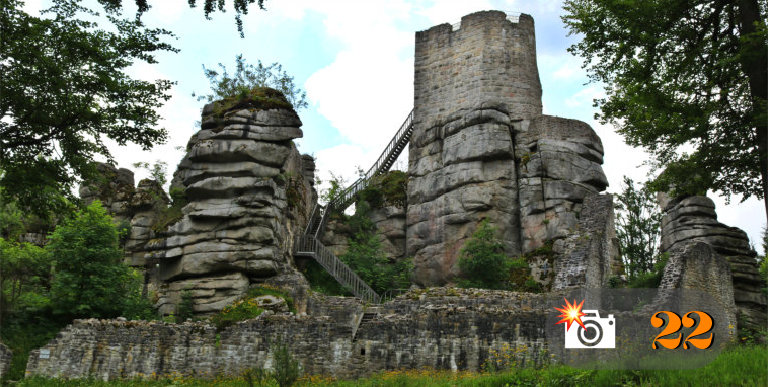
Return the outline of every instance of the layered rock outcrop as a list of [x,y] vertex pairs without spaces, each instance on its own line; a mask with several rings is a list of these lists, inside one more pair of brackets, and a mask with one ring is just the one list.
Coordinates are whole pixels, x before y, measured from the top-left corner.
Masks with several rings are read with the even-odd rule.
[[586,123],[541,114],[541,89],[536,62],[533,18],[526,14],[511,19],[501,12],[477,12],[463,17],[458,31],[445,24],[417,33],[415,61],[414,130],[410,145],[407,220],[407,255],[414,257],[415,281],[421,286],[449,284],[458,272],[457,260],[460,249],[482,219],[489,219],[498,230],[498,238],[505,243],[506,254],[513,256],[532,251],[553,239],[563,238],[577,223],[583,200],[587,195],[604,190],[608,183],[602,171],[603,149],[599,138]]
[[705,196],[693,196],[674,198],[662,192],[659,196],[659,203],[663,212],[660,250],[663,252],[672,250],[693,242],[702,242],[712,246],[715,252],[725,257],[729,263],[735,301],[741,318],[746,325],[753,328],[764,328],[768,322],[768,308],[765,295],[761,292],[762,282],[758,270],[755,251],[751,247],[746,233],[741,229],[725,225],[717,221],[714,202]]
[[159,305],[162,314],[174,313],[183,291],[189,291],[193,298],[195,312],[204,314],[218,311],[246,292],[250,284],[283,275],[293,275],[296,271],[291,254],[294,239],[303,229],[312,206],[314,177],[309,171],[308,160],[300,154],[292,140],[302,136],[301,122],[292,108],[264,108],[259,100],[239,103],[227,108],[227,101],[208,104],[203,110],[201,130],[189,140],[186,154],[174,175],[172,190],[183,190],[185,204],[178,220],[167,228],[164,237],[150,242],[153,261],[159,263],[159,276],[161,281]]
[[109,212],[117,222],[125,221],[128,222],[132,219],[132,212],[130,206],[131,200],[135,191],[134,173],[130,170],[125,168],[117,168],[112,165],[104,163],[96,163],[96,168],[98,176],[96,181],[88,182],[82,185],[79,190],[79,195],[83,202],[87,205],[98,199]]

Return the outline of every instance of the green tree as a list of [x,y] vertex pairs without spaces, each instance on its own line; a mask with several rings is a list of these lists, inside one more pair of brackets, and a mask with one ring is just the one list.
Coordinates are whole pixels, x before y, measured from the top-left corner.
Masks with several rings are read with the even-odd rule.
[[563,20],[573,34],[584,35],[582,40],[568,50],[581,56],[592,80],[606,83],[607,96],[594,102],[602,110],[597,116],[602,122],[614,124],[630,145],[643,147],[654,155],[656,167],[665,169],[653,183],[655,190],[666,191],[673,185],[678,193],[695,193],[713,189],[727,196],[740,193],[745,199],[754,196],[764,200],[768,217],[768,30],[766,23],[767,3],[763,0],[698,0],[628,1],[566,0]]
[[39,310],[46,307],[49,301],[48,293],[51,268],[51,261],[50,256],[43,248],[27,243],[20,243],[0,238],[0,325],[4,324],[2,317],[21,308]]
[[167,131],[156,127],[159,117],[157,110],[169,97],[170,81],[145,82],[130,77],[124,72],[136,59],[155,64],[154,54],[163,51],[177,51],[160,39],[171,34],[167,30],[146,28],[140,21],[123,19],[115,12],[106,15],[114,28],[101,30],[95,22],[83,20],[96,12],[78,5],[78,1],[56,0],[51,8],[43,12],[45,18],[30,16],[22,10],[22,2],[18,0],[3,0],[0,9],[0,127],[0,167],[4,172],[0,178],[3,196],[17,200],[22,208],[44,213],[49,209],[66,206],[60,199],[71,195],[73,185],[81,178],[91,178],[96,175],[92,162],[97,155],[112,159],[104,140],[109,139],[123,145],[131,141],[146,149],[167,139]]
[[150,173],[151,178],[158,182],[162,188],[167,182],[167,162],[157,160],[151,165],[147,162],[139,162],[133,163],[134,168],[144,169]]
[[660,236],[660,224],[662,215],[656,203],[653,192],[646,186],[637,188],[631,178],[624,176],[622,192],[615,196],[616,224],[616,232],[625,269],[628,279],[632,280],[641,274],[649,272],[653,269],[655,260],[658,254],[658,244]]
[[118,233],[112,221],[100,201],[96,200],[89,206],[57,226],[50,238],[50,242],[46,247],[55,261],[55,273],[51,288],[52,307],[55,314],[72,318],[87,317],[112,318],[122,315],[129,318],[146,317],[146,313],[142,310],[147,304],[141,301],[142,284],[140,276],[131,268],[122,262],[123,253],[118,244]]
[[222,63],[218,64],[221,72],[203,67],[205,76],[209,80],[212,94],[198,96],[198,100],[205,100],[209,102],[236,96],[245,96],[251,93],[253,89],[267,87],[280,91],[296,111],[308,106],[306,99],[306,93],[294,84],[293,77],[283,70],[281,65],[277,62],[265,67],[259,59],[256,66],[245,63],[242,54],[236,56],[235,74],[230,74]]
[[486,219],[480,222],[475,231],[460,250],[458,264],[461,271],[461,277],[459,284],[463,287],[468,287],[492,289],[502,289],[506,287],[509,274],[511,261],[503,252],[504,247],[502,242],[495,236],[496,230]]

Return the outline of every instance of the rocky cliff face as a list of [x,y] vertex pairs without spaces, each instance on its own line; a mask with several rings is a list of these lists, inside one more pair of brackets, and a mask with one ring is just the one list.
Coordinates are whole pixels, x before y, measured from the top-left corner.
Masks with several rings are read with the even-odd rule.
[[174,313],[183,291],[192,292],[195,312],[204,314],[218,311],[246,292],[250,284],[285,275],[295,278],[295,266],[291,255],[294,238],[304,229],[314,196],[313,180],[308,159],[299,154],[292,140],[302,136],[301,123],[295,112],[290,108],[266,109],[254,102],[227,109],[220,103],[208,104],[203,110],[202,129],[189,140],[186,154],[174,175],[172,190],[183,190],[185,205],[177,222],[168,227],[163,238],[151,241],[152,259],[160,264],[159,277],[162,282],[159,303],[161,314]]
[[725,257],[729,263],[735,300],[740,316],[748,326],[762,328],[768,323],[766,299],[761,290],[761,282],[755,257],[756,253],[750,246],[748,237],[743,230],[725,225],[717,221],[714,204],[711,199],[703,196],[672,198],[662,192],[659,196],[659,203],[663,212],[660,250],[663,252],[672,250],[693,242],[702,242],[712,246],[715,252]]
[[103,163],[95,163],[99,178],[95,181],[82,184],[79,190],[79,195],[85,204],[88,205],[97,199],[101,201],[103,205],[110,213],[117,222],[125,221],[129,222],[132,217],[132,212],[130,206],[131,200],[135,191],[134,173],[128,169],[124,168],[117,168],[109,164]]
[[532,251],[551,240],[565,237],[568,230],[577,224],[585,196],[604,190],[608,183],[602,171],[603,149],[599,138],[586,123],[541,115],[541,90],[536,62],[533,19],[524,13],[516,20],[509,20],[503,12],[479,12],[464,17],[458,31],[445,24],[417,33],[415,62],[414,131],[409,150],[409,173],[407,218],[407,255],[414,257],[415,280],[419,285],[428,286],[450,283],[458,272],[457,261],[459,250],[481,220],[488,218],[497,229],[508,255],[513,256]]

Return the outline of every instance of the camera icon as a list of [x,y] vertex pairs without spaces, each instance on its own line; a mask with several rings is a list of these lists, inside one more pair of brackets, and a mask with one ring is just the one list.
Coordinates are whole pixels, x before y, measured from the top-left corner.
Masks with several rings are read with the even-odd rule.
[[581,318],[584,328],[577,324],[573,324],[575,329],[570,329],[565,328],[565,348],[579,349],[586,348],[598,348],[602,349],[609,348],[615,348],[615,317],[609,314],[607,318],[600,318],[598,310],[583,310],[586,315]]

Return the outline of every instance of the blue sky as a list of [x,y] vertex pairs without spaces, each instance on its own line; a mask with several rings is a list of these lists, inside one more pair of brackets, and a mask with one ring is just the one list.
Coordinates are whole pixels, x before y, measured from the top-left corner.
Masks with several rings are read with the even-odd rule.
[[[307,91],[310,107],[299,112],[305,137],[298,142],[301,152],[316,155],[320,178],[327,181],[329,170],[353,182],[357,165],[367,170],[412,108],[414,32],[445,22],[457,22],[465,14],[490,9],[531,14],[536,22],[537,57],[543,92],[544,113],[589,122],[601,138],[606,150],[604,169],[610,183],[609,192],[619,191],[623,174],[642,181],[649,170],[641,164],[649,157],[644,152],[626,145],[613,128],[594,121],[593,99],[602,95],[602,85],[588,84],[579,58],[574,57],[565,50],[579,38],[569,35],[561,21],[561,1],[480,0],[466,1],[344,0],[266,0],[267,12],[254,9],[244,18],[245,38],[240,38],[234,23],[234,12],[212,14],[212,20],[204,20],[202,8],[189,9],[186,0],[149,0],[153,8],[143,17],[147,26],[167,28],[177,34],[173,44],[180,52],[159,55],[157,65],[138,63],[131,68],[132,75],[149,80],[160,78],[176,81],[171,100],[161,109],[162,124],[171,134],[169,142],[146,152],[135,146],[110,147],[120,167],[130,167],[135,161],[167,161],[171,174],[183,155],[176,147],[185,145],[188,138],[198,130],[195,125],[203,103],[192,97],[192,93],[206,93],[210,91],[201,66],[214,67],[220,62],[232,70],[235,56],[242,53],[248,62],[281,63],[286,71],[294,76],[296,84]],[[744,229],[756,245],[765,222],[763,204],[755,199],[742,203],[736,197],[726,206],[723,198],[709,194],[716,201],[720,222]],[[31,13],[46,6],[48,0],[27,0],[27,8]],[[132,0],[124,0],[126,15],[133,15]],[[405,151],[398,165],[406,168]],[[146,176],[146,172],[137,171],[137,180]]]

